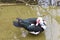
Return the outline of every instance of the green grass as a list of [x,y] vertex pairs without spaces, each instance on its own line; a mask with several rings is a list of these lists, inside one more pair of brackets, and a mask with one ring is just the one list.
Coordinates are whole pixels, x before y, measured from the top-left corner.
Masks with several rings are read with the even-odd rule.
[[[0,40],[18,40],[18,39],[21,40],[45,40],[45,36],[44,33],[42,33],[38,35],[37,36],[28,34],[27,37],[23,38],[21,35],[21,31],[20,28],[17,28],[13,26],[12,22],[18,17],[23,19],[33,17],[38,17],[36,15],[36,11],[31,9],[29,6],[20,5],[18,6],[1,6],[0,9]],[[14,38],[15,35],[17,38],[17,39]]]

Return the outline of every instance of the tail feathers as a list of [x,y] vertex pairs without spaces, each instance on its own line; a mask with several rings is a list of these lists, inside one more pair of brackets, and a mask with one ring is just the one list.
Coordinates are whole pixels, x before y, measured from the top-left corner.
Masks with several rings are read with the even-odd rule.
[[18,23],[19,22],[13,21],[13,25],[16,27],[24,27]]

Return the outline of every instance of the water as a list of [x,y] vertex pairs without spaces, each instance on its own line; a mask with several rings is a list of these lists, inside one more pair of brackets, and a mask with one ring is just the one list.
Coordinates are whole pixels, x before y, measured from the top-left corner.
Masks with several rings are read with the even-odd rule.
[[22,37],[26,38],[25,37],[27,36],[27,32],[26,31],[22,31]]
[[37,16],[38,16],[42,15],[40,14],[38,6],[37,8],[36,6]]

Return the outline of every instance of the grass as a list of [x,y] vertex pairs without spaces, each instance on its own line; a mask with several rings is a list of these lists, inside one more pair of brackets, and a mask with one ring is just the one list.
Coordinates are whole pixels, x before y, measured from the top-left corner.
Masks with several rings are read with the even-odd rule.
[[[12,22],[18,17],[23,19],[33,17],[38,17],[36,15],[36,11],[31,9],[29,6],[19,5],[20,6],[16,5],[18,6],[1,6],[0,9],[0,40],[45,40],[45,36],[44,33],[42,33],[38,35],[37,36],[28,34],[26,38],[21,37],[21,32],[20,28],[17,28],[13,26]],[[16,39],[16,37],[17,37],[17,38]]]

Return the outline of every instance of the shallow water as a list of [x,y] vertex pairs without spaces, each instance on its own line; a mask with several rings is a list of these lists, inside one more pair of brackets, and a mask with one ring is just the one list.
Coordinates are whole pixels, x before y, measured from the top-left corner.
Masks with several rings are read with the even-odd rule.
[[[12,22],[15,20],[16,20],[17,16],[18,17],[23,19],[33,17],[38,17],[36,15],[36,11],[31,9],[29,6],[19,5],[21,6],[1,6],[0,9],[0,15],[1,13],[0,18],[0,40],[45,40],[45,37],[44,32],[38,35],[32,35],[28,33],[26,37],[25,36],[23,37],[21,36],[25,34],[22,34],[22,32],[20,28],[16,28],[15,25],[14,27]],[[28,14],[28,15],[27,16],[27,14]]]

